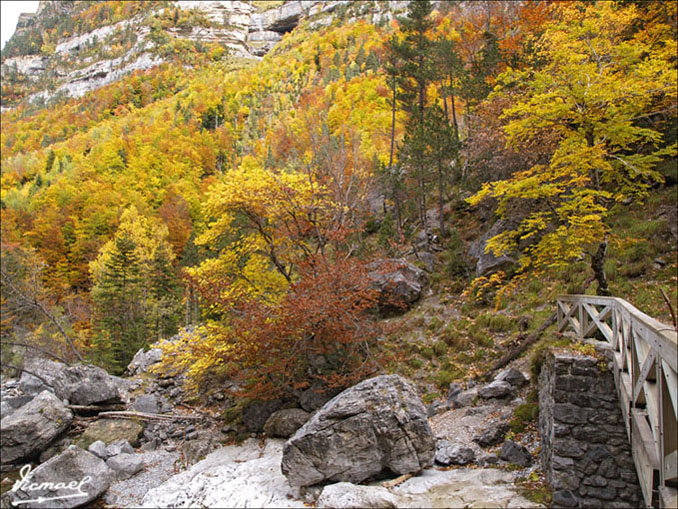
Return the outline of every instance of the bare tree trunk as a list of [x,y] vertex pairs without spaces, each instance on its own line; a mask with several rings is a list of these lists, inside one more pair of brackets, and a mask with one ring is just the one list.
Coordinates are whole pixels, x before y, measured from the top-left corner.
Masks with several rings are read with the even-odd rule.
[[438,202],[439,224],[440,231],[441,237],[446,237],[446,232],[444,220],[444,215],[443,211],[444,207],[444,181],[443,176],[442,165],[440,161],[438,161]]
[[451,103],[452,115],[455,137],[455,139],[458,143],[459,139],[459,132],[455,103],[455,97],[453,92],[451,95]]

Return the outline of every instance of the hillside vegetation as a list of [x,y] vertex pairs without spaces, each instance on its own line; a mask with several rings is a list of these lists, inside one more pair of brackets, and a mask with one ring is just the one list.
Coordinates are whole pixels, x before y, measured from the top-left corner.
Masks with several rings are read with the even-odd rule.
[[[411,2],[406,16],[374,25],[363,16],[380,5],[359,1],[337,10],[330,26],[312,28],[305,20],[260,61],[238,59],[216,47],[170,47],[177,58],[76,99],[57,99],[49,107],[18,101],[28,93],[3,87],[3,104],[9,96],[19,105],[2,113],[2,323],[3,369],[22,363],[11,351],[15,343],[27,343],[64,356],[82,355],[119,374],[139,349],[188,327],[183,340],[165,344],[169,364],[187,369],[196,389],[226,379],[237,382],[238,395],[260,398],[294,395],[309,385],[339,389],[380,370],[398,371],[422,380],[433,399],[453,381],[481,374],[520,337],[537,329],[554,310],[553,298],[560,293],[584,291],[621,297],[669,324],[672,316],[661,290],[676,309],[676,3],[664,2],[445,2],[435,9],[428,1]],[[378,297],[368,275],[375,260],[404,257],[429,270],[430,288],[420,305],[402,316],[382,320],[375,311]],[[42,36],[42,44],[139,14],[141,6],[105,1],[77,14],[74,27],[59,18]],[[496,258],[504,255],[509,262],[479,272],[468,247],[477,242]],[[9,41],[2,58],[21,53],[31,31]],[[154,2],[167,15],[196,24],[166,2]],[[500,219],[488,242],[480,238]]]

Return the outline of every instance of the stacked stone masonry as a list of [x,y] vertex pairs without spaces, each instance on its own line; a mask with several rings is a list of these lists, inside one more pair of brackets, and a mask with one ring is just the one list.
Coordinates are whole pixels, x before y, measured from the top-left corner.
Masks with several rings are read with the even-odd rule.
[[549,352],[545,358],[539,380],[539,428],[542,440],[541,457],[543,468],[553,492],[553,507],[610,508],[639,507],[643,505],[643,501],[612,374],[605,362],[590,356],[570,352],[564,353]]

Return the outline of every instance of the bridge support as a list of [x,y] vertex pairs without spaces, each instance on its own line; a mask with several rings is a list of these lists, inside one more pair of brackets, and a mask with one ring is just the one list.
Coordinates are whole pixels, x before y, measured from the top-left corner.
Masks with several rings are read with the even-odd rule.
[[566,295],[557,298],[558,330],[573,334],[576,339],[593,343],[607,352],[611,361],[617,394],[645,503],[649,507],[678,507],[678,438],[678,341],[675,329],[646,315],[622,299],[581,295]]

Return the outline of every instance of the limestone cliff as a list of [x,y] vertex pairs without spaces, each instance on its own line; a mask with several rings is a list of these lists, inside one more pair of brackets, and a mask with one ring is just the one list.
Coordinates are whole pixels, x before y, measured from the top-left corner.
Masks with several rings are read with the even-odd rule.
[[130,72],[150,69],[165,62],[180,60],[183,65],[194,65],[193,60],[181,61],[183,55],[205,54],[212,60],[227,58],[261,58],[302,21],[307,20],[310,30],[328,25],[339,18],[348,23],[364,16],[375,22],[384,22],[405,11],[408,1],[376,2],[341,0],[297,0],[270,3],[229,0],[126,2],[127,6],[117,10],[110,8],[111,2],[52,1],[41,1],[36,14],[21,14],[16,32],[3,49],[2,60],[2,105],[3,111],[25,101],[43,103],[54,97],[79,97],[90,91],[114,82]]

